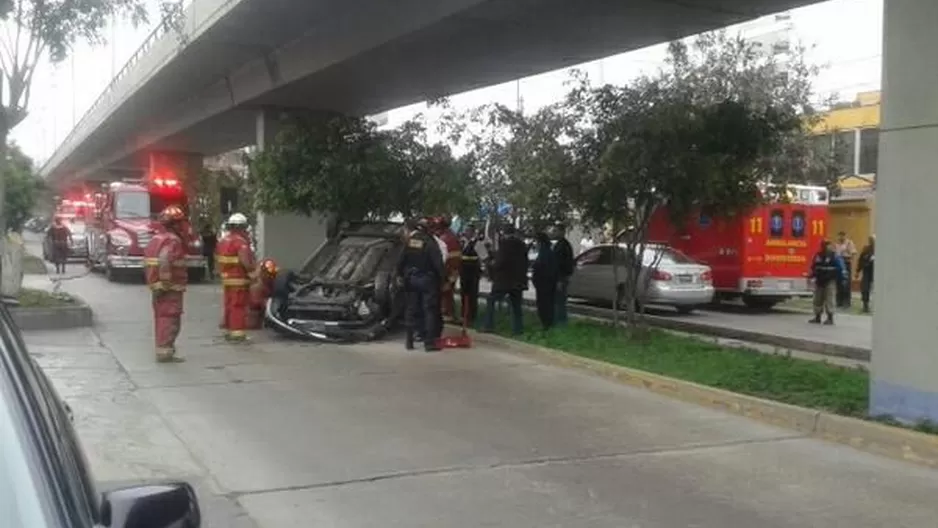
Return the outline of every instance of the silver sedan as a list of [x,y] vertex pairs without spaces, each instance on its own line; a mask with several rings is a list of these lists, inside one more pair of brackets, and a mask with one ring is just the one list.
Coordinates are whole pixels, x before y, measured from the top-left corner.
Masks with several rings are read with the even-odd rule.
[[[711,268],[668,246],[648,244],[643,255],[643,263],[638,283],[639,292],[636,297],[641,304],[672,306],[682,313],[689,313],[696,308],[711,302],[714,295]],[[568,296],[594,301],[621,303],[624,294],[626,247],[620,244],[616,258],[619,268],[619,283],[616,284],[613,268],[614,245],[605,244],[596,246],[580,254],[576,259],[576,269],[569,283]]]

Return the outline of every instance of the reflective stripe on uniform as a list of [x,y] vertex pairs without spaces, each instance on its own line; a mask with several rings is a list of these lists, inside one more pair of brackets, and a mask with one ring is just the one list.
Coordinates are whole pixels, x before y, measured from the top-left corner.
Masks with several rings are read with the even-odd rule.
[[465,256],[465,254],[462,258],[463,261],[478,261],[480,257],[476,256]]
[[185,259],[180,259],[182,260],[177,260],[172,262],[171,265],[175,267],[187,267],[187,263]]
[[160,262],[158,258],[145,258],[144,261],[144,265],[147,266],[151,267],[155,267],[160,265]]
[[222,285],[226,287],[245,287],[250,285],[251,281],[245,278],[222,278]]
[[168,289],[166,282],[162,281],[157,281],[149,284],[150,289],[155,292],[165,291]]
[[448,257],[451,258],[459,258],[462,256],[462,252],[457,250],[453,251],[448,252]]
[[240,264],[240,259],[236,256],[216,256],[216,260],[218,264]]

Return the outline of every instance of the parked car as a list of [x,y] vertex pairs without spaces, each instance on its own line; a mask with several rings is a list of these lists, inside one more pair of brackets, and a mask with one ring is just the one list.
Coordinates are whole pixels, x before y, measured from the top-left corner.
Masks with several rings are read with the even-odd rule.
[[43,528],[198,528],[202,520],[195,491],[187,483],[173,482],[122,488],[98,495],[77,436],[72,426],[70,410],[58,396],[50,381],[30,356],[6,307],[0,305],[0,507],[4,527]]
[[[68,259],[86,261],[88,256],[88,246],[86,226],[84,221],[74,218],[67,218],[63,220],[71,233],[71,239],[69,243],[69,252]],[[43,238],[43,258],[47,261],[51,261],[53,252],[52,241],[46,232]]]
[[[639,292],[636,298],[642,306],[646,304],[672,306],[682,313],[690,313],[696,308],[712,302],[714,291],[710,267],[695,260],[672,247],[656,244],[649,244],[645,248],[640,276],[638,282]],[[610,244],[596,246],[580,254],[576,259],[576,268],[568,287],[568,296],[594,301],[621,303],[624,293],[624,280],[627,251],[624,245],[614,246]],[[620,252],[616,257],[619,267],[620,285],[615,283],[613,267],[613,250]]]
[[316,250],[299,271],[285,271],[278,274],[265,314],[266,324],[277,331],[290,336],[333,342],[348,342],[379,339],[402,318],[404,303],[403,293],[398,284],[396,265],[403,248],[402,225],[395,223],[357,223],[343,227],[337,236],[328,240]]

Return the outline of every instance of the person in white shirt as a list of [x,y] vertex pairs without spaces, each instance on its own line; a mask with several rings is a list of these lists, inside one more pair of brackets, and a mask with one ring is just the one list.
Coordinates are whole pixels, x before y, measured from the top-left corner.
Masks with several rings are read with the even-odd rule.
[[595,243],[591,234],[588,234],[582,238],[580,242],[580,253],[588,250],[595,246]]

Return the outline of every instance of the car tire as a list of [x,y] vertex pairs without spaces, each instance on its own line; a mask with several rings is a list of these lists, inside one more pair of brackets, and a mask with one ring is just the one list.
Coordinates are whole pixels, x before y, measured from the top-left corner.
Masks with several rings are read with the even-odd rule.
[[678,314],[682,315],[686,315],[690,314],[694,312],[696,308],[696,306],[676,306],[675,308]]
[[109,265],[105,265],[105,276],[108,282],[115,283],[120,282],[120,278],[119,273],[116,269]]
[[771,311],[780,301],[773,299],[767,299],[751,296],[743,296],[743,302],[746,307],[754,311],[765,312]]

